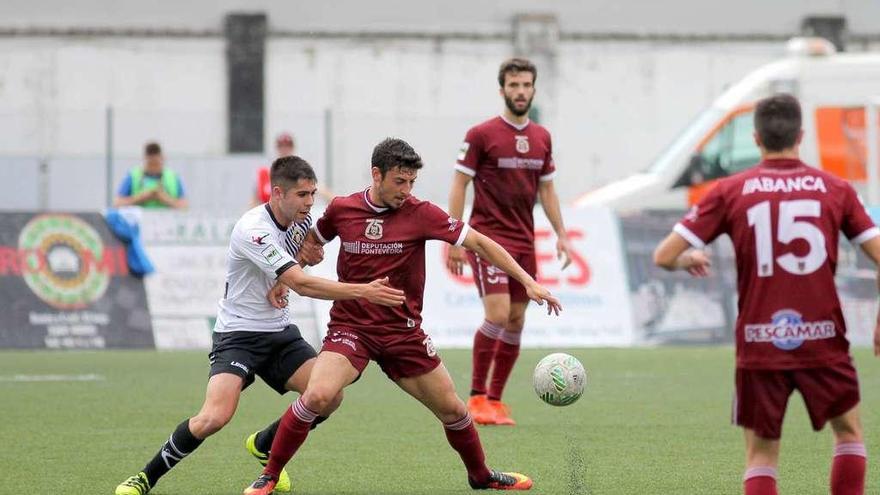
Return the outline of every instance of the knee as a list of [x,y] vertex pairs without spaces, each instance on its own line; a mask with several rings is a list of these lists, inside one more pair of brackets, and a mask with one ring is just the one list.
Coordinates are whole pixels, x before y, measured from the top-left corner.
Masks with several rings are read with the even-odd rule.
[[849,424],[837,425],[833,430],[836,443],[843,443],[862,442],[863,440],[861,426],[857,423],[847,423]]
[[507,332],[519,333],[523,331],[524,325],[524,315],[517,316],[511,316],[508,320],[508,322],[505,328]]
[[449,424],[460,420],[468,413],[466,405],[456,396],[454,394],[449,400],[445,401],[443,405],[436,411],[436,415],[441,422],[445,424]]
[[337,390],[332,390],[328,388],[319,386],[312,386],[307,389],[303,396],[303,402],[310,410],[324,416],[328,416],[341,404],[342,398],[342,392]]
[[203,439],[221,430],[232,419],[232,413],[209,410],[200,412],[197,416],[193,417],[190,422],[190,431],[198,438]]

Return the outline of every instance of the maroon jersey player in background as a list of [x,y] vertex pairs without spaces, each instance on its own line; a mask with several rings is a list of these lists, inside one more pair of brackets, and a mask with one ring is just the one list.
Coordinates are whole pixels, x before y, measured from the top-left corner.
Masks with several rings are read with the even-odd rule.
[[[755,113],[755,139],[763,158],[757,166],[723,180],[676,225],[672,233],[655,249],[655,263],[668,270],[683,269],[698,277],[706,274],[710,263],[703,246],[725,233],[733,240],[736,258],[739,312],[736,324],[736,368],[733,422],[744,428],[747,464],[743,482],[745,495],[777,494],[776,481],[782,423],[789,395],[799,389],[815,431],[830,423],[835,442],[830,479],[831,495],[860,495],[864,493],[866,455],[859,415],[859,385],[849,352],[844,320],[834,281],[840,231],[876,263],[880,262],[880,235],[849,183],[800,162],[798,151],[802,136],[800,104],[793,96],[781,94],[759,101]],[[874,334],[874,354],[880,354],[880,315]]]
[[466,467],[468,484],[475,489],[528,490],[533,482],[522,474],[493,471],[487,467],[480,439],[465,405],[456,394],[452,380],[429,337],[422,329],[421,313],[425,278],[425,241],[434,239],[465,246],[491,262],[522,284],[529,298],[540,304],[547,303],[549,312],[558,312],[561,308],[557,299],[541,286],[498,244],[429,202],[416,199],[410,193],[423,162],[411,146],[400,139],[386,139],[374,148],[371,163],[372,186],[349,196],[334,199],[311,232],[323,244],[339,236],[341,244],[337,264],[337,273],[340,281],[387,278],[391,286],[403,290],[406,298],[404,305],[391,310],[360,301],[332,306],[328,331],[304,395],[285,411],[270,450],[270,459],[262,475],[244,491],[245,495],[269,495],[274,487],[282,468],[305,440],[311,424],[344,387],[354,382],[371,360],[376,361],[384,373],[406,392],[425,405],[441,421],[450,446],[457,451]]
[[[449,198],[450,215],[462,220],[467,186],[473,180],[474,198],[469,224],[503,246],[529,275],[535,278],[537,270],[534,240],[533,209],[538,198],[557,236],[557,256],[564,259],[563,269],[570,263],[570,249],[553,181],[555,174],[550,133],[545,128],[529,120],[528,113],[535,93],[536,67],[527,59],[515,58],[502,63],[498,73],[499,91],[505,102],[503,113],[470,129],[467,133],[458,159]],[[479,424],[515,425],[507,406],[501,402],[502,393],[519,354],[525,314],[529,299],[522,285],[477,253],[456,246],[450,248],[447,265],[452,273],[461,275],[466,255],[473,271],[475,282],[484,306],[484,320],[475,333],[471,393],[467,408]],[[491,368],[492,378],[487,390],[486,382]]]

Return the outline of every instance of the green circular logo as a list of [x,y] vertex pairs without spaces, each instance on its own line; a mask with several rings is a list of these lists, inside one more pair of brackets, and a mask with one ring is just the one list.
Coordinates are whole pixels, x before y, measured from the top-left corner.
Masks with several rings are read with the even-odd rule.
[[41,300],[58,309],[82,309],[102,297],[109,286],[110,277],[101,265],[104,258],[104,245],[97,231],[81,219],[71,215],[48,214],[35,217],[28,222],[19,234],[18,246],[23,255],[23,277],[27,285]]

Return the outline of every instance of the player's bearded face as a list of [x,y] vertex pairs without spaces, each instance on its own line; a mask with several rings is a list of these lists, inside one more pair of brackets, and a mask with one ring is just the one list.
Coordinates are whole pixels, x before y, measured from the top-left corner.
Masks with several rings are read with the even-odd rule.
[[376,186],[379,199],[384,206],[394,209],[400,208],[403,204],[410,196],[418,173],[416,169],[396,167],[386,172],[383,178],[376,168],[374,169],[381,178]]
[[279,191],[280,195],[279,208],[288,221],[293,222],[301,222],[307,217],[313,204],[317,189],[315,181],[304,179],[300,179],[296,184],[284,192]]
[[505,77],[505,84],[502,91],[506,106],[511,113],[519,117],[526,115],[530,109],[535,92],[533,82],[533,75],[529,72],[519,72],[515,73],[508,73]]

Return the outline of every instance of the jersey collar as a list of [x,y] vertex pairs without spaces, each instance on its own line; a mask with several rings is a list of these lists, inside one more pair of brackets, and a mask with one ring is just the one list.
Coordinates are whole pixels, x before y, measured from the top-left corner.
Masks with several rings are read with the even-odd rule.
[[802,161],[798,159],[786,158],[780,158],[774,159],[763,160],[760,165],[763,167],[775,169],[789,169],[799,167],[804,165]]
[[380,207],[374,204],[369,198],[369,192],[370,188],[369,187],[363,191],[363,198],[366,204],[374,211],[378,213],[382,213],[388,210],[388,207]]
[[272,211],[270,207],[269,203],[265,203],[264,206],[270,217],[273,222],[278,229],[283,232],[287,230],[287,227],[282,226],[277,220]]
[[530,119],[527,119],[525,123],[521,124],[516,124],[506,119],[504,115],[500,114],[499,116],[502,121],[508,125],[519,131],[521,131],[528,127],[530,123]]

